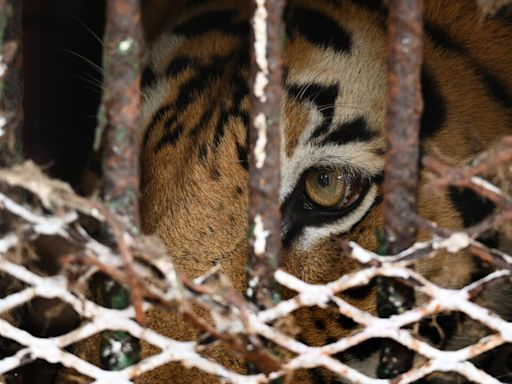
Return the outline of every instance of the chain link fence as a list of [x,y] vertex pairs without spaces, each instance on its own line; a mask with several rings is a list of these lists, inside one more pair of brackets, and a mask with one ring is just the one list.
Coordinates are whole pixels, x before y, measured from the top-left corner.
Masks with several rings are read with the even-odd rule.
[[[432,178],[422,187],[429,192],[453,186],[470,189],[495,204],[497,210],[481,222],[459,232],[444,228],[415,214],[414,199],[408,208],[396,204],[415,194],[417,175],[407,189],[395,188],[403,183],[388,171],[400,166],[389,155],[386,162],[387,217],[406,217],[408,230],[399,229],[405,224],[387,221],[387,232],[392,234],[391,255],[382,257],[351,242],[343,243],[344,255],[357,261],[362,268],[325,285],[311,285],[277,268],[280,242],[267,239],[269,233],[279,239],[279,208],[278,193],[262,194],[252,188],[251,219],[255,225],[249,287],[254,290],[246,296],[236,290],[213,268],[209,274],[192,280],[178,273],[159,241],[138,232],[137,186],[138,128],[138,74],[142,45],[138,1],[122,0],[108,2],[105,50],[109,65],[105,79],[120,90],[104,96],[105,124],[98,137],[103,138],[107,168],[102,201],[86,199],[61,182],[48,178],[33,163],[17,161],[15,139],[9,139],[1,151],[10,151],[0,171],[0,328],[1,346],[9,344],[0,358],[0,382],[5,381],[11,371],[36,359],[62,364],[97,383],[129,383],[147,372],[172,361],[198,369],[231,383],[265,383],[285,380],[292,371],[321,367],[330,371],[339,378],[352,383],[413,383],[435,372],[453,372],[474,383],[496,383],[512,381],[512,374],[497,378],[477,366],[475,359],[491,350],[512,343],[512,324],[475,301],[489,289],[511,285],[512,255],[479,242],[480,236],[499,229],[510,240],[512,216],[512,199],[509,192],[512,169],[512,136],[503,137],[499,143],[467,164],[455,168],[428,156],[420,161]],[[255,82],[251,128],[253,157],[250,172],[271,181],[272,191],[279,191],[278,157],[280,145],[277,125],[268,121],[280,100],[280,16],[284,2],[257,0],[255,6],[255,50],[253,72]],[[409,94],[405,106],[391,100],[388,122],[389,139],[411,168],[418,164],[417,126],[420,114],[413,104],[418,102],[421,56],[421,1],[390,1],[390,54],[397,62],[390,64],[390,73],[410,74],[394,83],[399,91]],[[361,326],[350,335],[320,347],[309,346],[285,332],[279,324],[301,307],[332,307]],[[457,253],[463,251],[471,253],[475,258],[494,267],[493,271],[460,290],[442,288],[424,278],[411,267],[419,260],[432,257],[441,252]],[[419,337],[413,326],[424,319],[448,312],[459,312],[488,328],[488,334],[462,349],[442,351]],[[16,310],[36,298],[57,299],[84,320],[81,325],[56,337],[37,337],[22,329],[16,319]],[[421,363],[401,369],[390,380],[370,377],[337,359],[336,355],[364,342],[375,338],[391,340],[389,363],[400,367],[399,360],[410,361],[412,353],[422,357]],[[157,348],[158,352],[137,362],[137,347],[111,336],[102,352],[129,358],[120,370],[109,371],[79,358],[67,347],[105,331],[122,331],[118,337],[130,336]],[[377,317],[354,306],[340,296],[344,291],[367,285],[375,277],[386,277],[389,299],[396,309],[390,318]],[[199,341],[177,341],[143,326],[144,313],[154,307],[180,313],[202,336]],[[99,271],[129,290],[132,302],[122,309],[105,308],[88,295],[86,286]],[[252,365],[258,373],[240,374],[204,356],[204,339],[221,341]],[[59,252],[61,273],[47,276],[38,272],[33,243],[45,238],[50,247],[65,249]],[[11,118],[11,107],[4,107],[0,137],[16,137],[19,121]],[[290,299],[278,301],[272,294],[278,284],[294,292]],[[194,313],[191,306],[201,306],[211,314],[211,323]],[[417,47],[417,55],[400,55],[401,43]],[[412,243],[417,228],[430,235],[427,241]],[[5,78],[10,63],[4,49],[1,62]],[[4,17],[9,15],[9,8],[18,2],[1,1]],[[408,299],[410,292],[426,297],[418,305]],[[393,121],[393,114],[405,114],[405,127]],[[272,139],[267,147],[257,138],[268,134]],[[481,2],[492,13],[499,7],[495,3]],[[116,92],[129,96],[115,100]]]

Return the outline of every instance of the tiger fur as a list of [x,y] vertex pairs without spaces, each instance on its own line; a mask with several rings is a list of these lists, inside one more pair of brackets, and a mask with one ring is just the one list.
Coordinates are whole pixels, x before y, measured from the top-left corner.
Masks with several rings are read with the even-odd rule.
[[[376,230],[383,226],[381,189],[385,148],[383,133],[386,97],[386,8],[377,0],[289,0],[285,11],[286,33],[284,95],[281,118],[284,135],[282,175],[283,251],[281,268],[310,283],[324,284],[358,268],[357,262],[343,256],[339,239],[349,239],[368,249],[377,249]],[[143,139],[141,161],[141,214],[143,231],[160,236],[175,264],[190,277],[197,277],[217,265],[241,293],[246,289],[248,181],[247,145],[250,8],[247,0],[206,0],[187,2],[160,33],[151,46],[143,76]],[[422,89],[425,104],[420,133],[422,151],[454,164],[462,163],[511,130],[512,117],[512,22],[501,19],[483,20],[474,0],[425,0],[425,38]],[[425,194],[420,187],[417,206],[422,216],[444,227],[459,228],[478,222],[488,211],[488,204],[466,192],[454,191]],[[335,309],[304,308],[294,312],[299,341],[318,347],[353,332],[358,326]],[[463,252],[456,254],[442,254],[417,264],[415,269],[440,286],[460,289],[479,270],[473,259]],[[197,370],[170,363],[143,376],[139,383],[211,383],[216,379]],[[194,340],[199,335],[177,315],[154,310],[148,312],[146,325],[168,336],[182,340]],[[336,357],[372,376],[375,371],[372,342]],[[335,206],[309,191],[315,190],[315,177],[329,184],[325,176],[337,177],[345,194]],[[375,291],[372,286],[347,292],[342,297],[359,308],[375,314]],[[237,372],[246,372],[244,362],[222,345],[213,345],[205,354]],[[334,383],[343,381],[322,369],[295,372],[290,383]],[[78,346],[78,354],[97,362],[98,347],[95,341]],[[464,337],[454,335],[452,349],[462,344]],[[143,345],[144,357],[156,351]],[[503,299],[498,299],[497,307],[503,307]],[[427,176],[422,172],[421,184]]]

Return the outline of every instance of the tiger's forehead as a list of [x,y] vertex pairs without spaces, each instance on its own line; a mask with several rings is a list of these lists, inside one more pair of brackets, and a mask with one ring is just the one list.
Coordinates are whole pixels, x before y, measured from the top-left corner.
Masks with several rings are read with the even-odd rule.
[[[382,32],[378,14],[362,27],[360,18],[353,14],[364,11],[350,2],[343,2],[343,7],[331,7],[323,2],[313,9],[308,8],[307,2],[296,1],[288,8],[287,33],[288,37],[285,53],[285,98],[283,104],[283,125],[286,141],[286,156],[290,157],[298,144],[327,135],[340,125],[359,120],[365,124],[349,124],[350,129],[366,126],[376,132],[382,129],[384,121],[386,85],[385,36]],[[301,13],[314,20],[309,23],[302,23]],[[362,135],[368,136],[368,131],[363,130]],[[346,131],[346,136],[357,133]],[[326,13],[322,13],[317,9],[323,9]],[[320,122],[320,126],[311,127]],[[329,32],[323,33],[326,28]]]
[[291,190],[303,171],[314,166],[339,166],[350,172],[360,172],[370,177],[382,171],[382,156],[385,147],[383,137],[386,85],[385,36],[382,32],[382,21],[378,14],[370,14],[368,22],[362,23],[359,6],[351,2],[340,1],[333,5],[328,2],[317,2],[312,10],[311,3],[304,1],[292,1],[287,10],[287,42],[285,52],[285,62],[284,97],[282,105],[282,124],[285,140],[283,165],[282,196],[286,196]]

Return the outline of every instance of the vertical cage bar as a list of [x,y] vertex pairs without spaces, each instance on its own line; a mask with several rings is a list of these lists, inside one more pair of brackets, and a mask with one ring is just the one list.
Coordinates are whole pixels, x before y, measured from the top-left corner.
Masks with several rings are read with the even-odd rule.
[[139,222],[138,201],[139,179],[140,105],[140,76],[143,39],[139,0],[107,0],[107,21],[104,42],[105,46],[104,59],[104,91],[103,100],[106,116],[106,126],[103,161],[104,175],[103,195],[111,210],[129,219],[133,225],[138,226]]
[[[389,242],[389,252],[394,254],[408,247],[414,243],[417,231],[414,219],[416,211],[419,150],[419,134],[420,120],[423,108],[420,79],[423,50],[423,0],[389,0],[388,30],[388,99],[385,131],[387,146],[384,186],[384,221],[386,234]],[[388,279],[382,279],[378,291],[378,311],[380,316],[387,317],[404,311],[414,306],[414,293],[412,289]],[[412,365],[413,353],[400,345],[390,342],[383,349],[378,373],[381,378],[392,377],[409,369]]]
[[416,196],[418,176],[419,142],[419,132],[420,120],[423,107],[420,80],[423,46],[422,18],[423,6],[423,0],[390,0],[388,32],[388,102],[386,118],[386,139],[388,148],[386,158],[384,188],[384,210],[386,231],[391,245],[391,252],[398,252],[408,247],[414,242],[417,231],[413,215],[416,211]]
[[[132,230],[136,231],[140,224],[138,200],[139,192],[139,162],[141,122],[140,107],[140,86],[143,48],[144,44],[140,4],[140,0],[108,0],[106,10],[106,23],[104,43],[104,90],[101,110],[99,114],[100,126],[105,128],[103,134],[103,196],[109,209],[129,221]],[[121,370],[137,362],[140,358],[140,342],[126,332],[103,332],[101,344],[101,361],[104,368],[111,370]],[[106,305],[120,309],[129,305],[130,293],[136,307],[141,300],[141,294],[139,290],[128,291],[119,284],[107,281],[102,283],[104,292],[101,298]],[[130,264],[126,265],[127,273],[135,280]],[[138,312],[137,319],[142,322],[142,313]]]
[[252,255],[249,264],[249,281],[248,296],[258,304],[269,306],[275,296],[273,273],[278,266],[281,247],[281,218],[279,197],[280,185],[281,135],[279,120],[282,94],[282,40],[283,26],[282,17],[285,0],[255,0],[255,10],[252,22],[253,30],[253,44],[251,56],[251,89],[250,98],[251,102],[249,140],[250,165],[249,188],[249,216],[251,232]]
[[23,100],[22,51],[22,0],[0,0],[0,88],[1,92],[0,111],[0,166],[8,166],[20,161],[22,157]]

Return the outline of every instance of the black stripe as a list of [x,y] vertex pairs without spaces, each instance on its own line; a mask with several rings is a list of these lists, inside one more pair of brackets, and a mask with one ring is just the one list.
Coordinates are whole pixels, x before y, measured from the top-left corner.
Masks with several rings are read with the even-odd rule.
[[467,54],[467,48],[461,43],[456,41],[441,28],[440,26],[436,25],[429,21],[425,21],[424,26],[425,33],[435,46],[440,49],[445,50],[451,51],[455,53],[462,54]]
[[367,142],[373,140],[377,135],[369,127],[367,122],[364,117],[358,117],[351,121],[341,124],[330,133],[321,141],[321,145],[334,144],[341,145],[353,142]]
[[239,143],[237,143],[237,154],[240,165],[246,170],[248,170],[249,169],[248,156],[246,147]]
[[[382,185],[384,178],[384,172],[382,171],[374,175],[372,175],[371,179],[373,183],[378,185]],[[376,199],[377,202],[378,198],[378,196]]]
[[327,132],[332,123],[333,117],[335,114],[335,102],[339,92],[339,88],[338,85],[332,85],[326,86],[314,83],[302,85],[293,84],[286,86],[286,91],[290,98],[294,99],[300,102],[308,101],[314,103],[315,105],[320,111],[323,117],[322,124],[316,128],[311,137],[313,139],[317,138]]
[[143,141],[143,146],[147,145],[147,143],[151,134],[154,130],[161,119],[163,119],[168,112],[171,111],[172,105],[166,105],[161,107],[155,112],[155,113],[152,118],[151,121],[145,131]]
[[224,136],[225,132],[225,126],[229,120],[230,116],[223,108],[218,118],[214,135],[214,148],[217,149],[221,142]]
[[351,0],[352,3],[366,10],[377,12],[381,13],[387,11],[387,9],[383,3],[382,0]]
[[314,326],[319,330],[323,330],[324,332],[326,328],[326,324],[324,320],[319,318],[315,319],[314,320]]
[[204,143],[202,143],[199,148],[199,157],[201,162],[205,162],[207,158],[208,154],[208,146]]
[[198,59],[184,56],[178,56],[174,58],[168,65],[166,69],[166,76],[170,77],[174,77],[185,70],[189,68],[197,68],[199,64]]
[[321,369],[319,368],[313,368],[309,371],[312,382],[312,383],[317,384],[329,384],[329,382],[324,376]]
[[196,75],[186,81],[180,86],[180,90],[175,103],[177,112],[181,111],[203,91],[209,85],[215,80],[218,79],[225,69],[227,63],[228,57],[214,57],[212,64],[199,67]]
[[237,113],[236,112],[233,116],[241,119],[244,126],[244,127],[248,128],[249,126],[249,114],[246,112],[242,112],[244,111]]
[[352,329],[357,327],[358,323],[353,320],[350,318],[341,314],[340,314],[337,319],[337,322],[342,328],[347,330]]
[[493,19],[499,19],[503,20],[506,24],[511,25],[512,25],[512,5],[504,4],[503,3],[501,7],[496,14],[491,17]]
[[456,332],[457,324],[462,324],[464,313],[459,313],[452,312],[448,313],[443,313],[421,320],[419,324],[419,334],[425,338],[429,339],[437,348],[444,348],[446,344],[453,336]]
[[473,191],[466,189],[460,189],[453,187],[449,187],[448,190],[450,198],[452,202],[461,215],[463,221],[464,227],[474,225],[480,222],[493,212],[495,207],[493,203],[481,197]]
[[343,292],[343,295],[345,295],[353,299],[358,300],[362,300],[366,298],[370,295],[371,295],[373,291],[376,284],[374,279],[372,279],[368,284],[360,287],[354,288],[352,288]]
[[285,85],[287,94],[292,98],[300,102],[308,101],[314,103],[318,107],[334,106],[335,101],[339,93],[339,89],[338,85],[332,85],[326,86],[316,83],[302,84],[304,85],[294,84]]
[[155,84],[156,84],[157,80],[156,74],[153,68],[149,65],[144,68],[144,69],[141,76],[141,86],[142,88],[151,87]]
[[[233,104],[233,109],[236,111],[240,111],[242,108],[241,104],[245,97],[249,96],[249,88],[247,83],[247,79],[245,79],[239,71],[238,71],[233,79],[234,89],[235,89],[232,96]],[[250,61],[243,59],[239,61],[241,65],[247,64]]]
[[366,359],[375,353],[379,351],[382,344],[383,339],[377,338],[373,338],[375,339],[367,340],[356,346],[350,348],[344,352],[335,355],[339,360],[343,361],[343,359],[347,359],[347,355],[353,356],[355,358],[361,361]]
[[446,108],[446,104],[443,96],[435,79],[425,66],[424,66],[421,73],[422,93],[424,101],[424,107],[421,119],[420,137],[425,138],[432,137],[443,125],[446,121],[447,112]]
[[484,66],[474,62],[473,64],[477,73],[485,85],[487,91],[492,98],[503,107],[508,110],[509,110],[509,116],[512,109],[512,89],[506,85],[506,82],[498,76],[485,68]]
[[205,109],[198,122],[195,126],[190,129],[190,135],[196,137],[207,127],[209,122],[210,122],[212,117],[215,110],[215,105],[211,105]]
[[344,29],[333,19],[324,14],[310,8],[295,6],[292,7],[287,7],[285,15],[286,21],[286,31],[289,39],[293,39],[297,33],[309,42],[323,48],[330,48],[338,52],[350,52],[351,48],[351,35]]
[[428,36],[434,44],[438,48],[458,54],[463,55],[484,84],[489,95],[498,103],[503,107],[507,109],[512,109],[512,89],[506,85],[506,82],[497,75],[483,65],[475,58],[470,55],[468,50],[462,43],[457,41],[450,36],[440,27],[430,22],[425,22],[425,30]]
[[171,132],[166,132],[161,138],[157,144],[155,148],[155,152],[158,152],[165,147],[169,145],[174,145],[184,131],[184,128],[182,124],[177,124],[175,128],[176,129],[171,130]]
[[240,22],[234,20],[239,16],[238,12],[232,10],[222,11],[213,11],[211,10],[193,17],[179,25],[173,29],[174,33],[190,37],[196,37],[212,31],[219,31],[229,35],[244,36],[249,36],[249,22],[247,21]]

